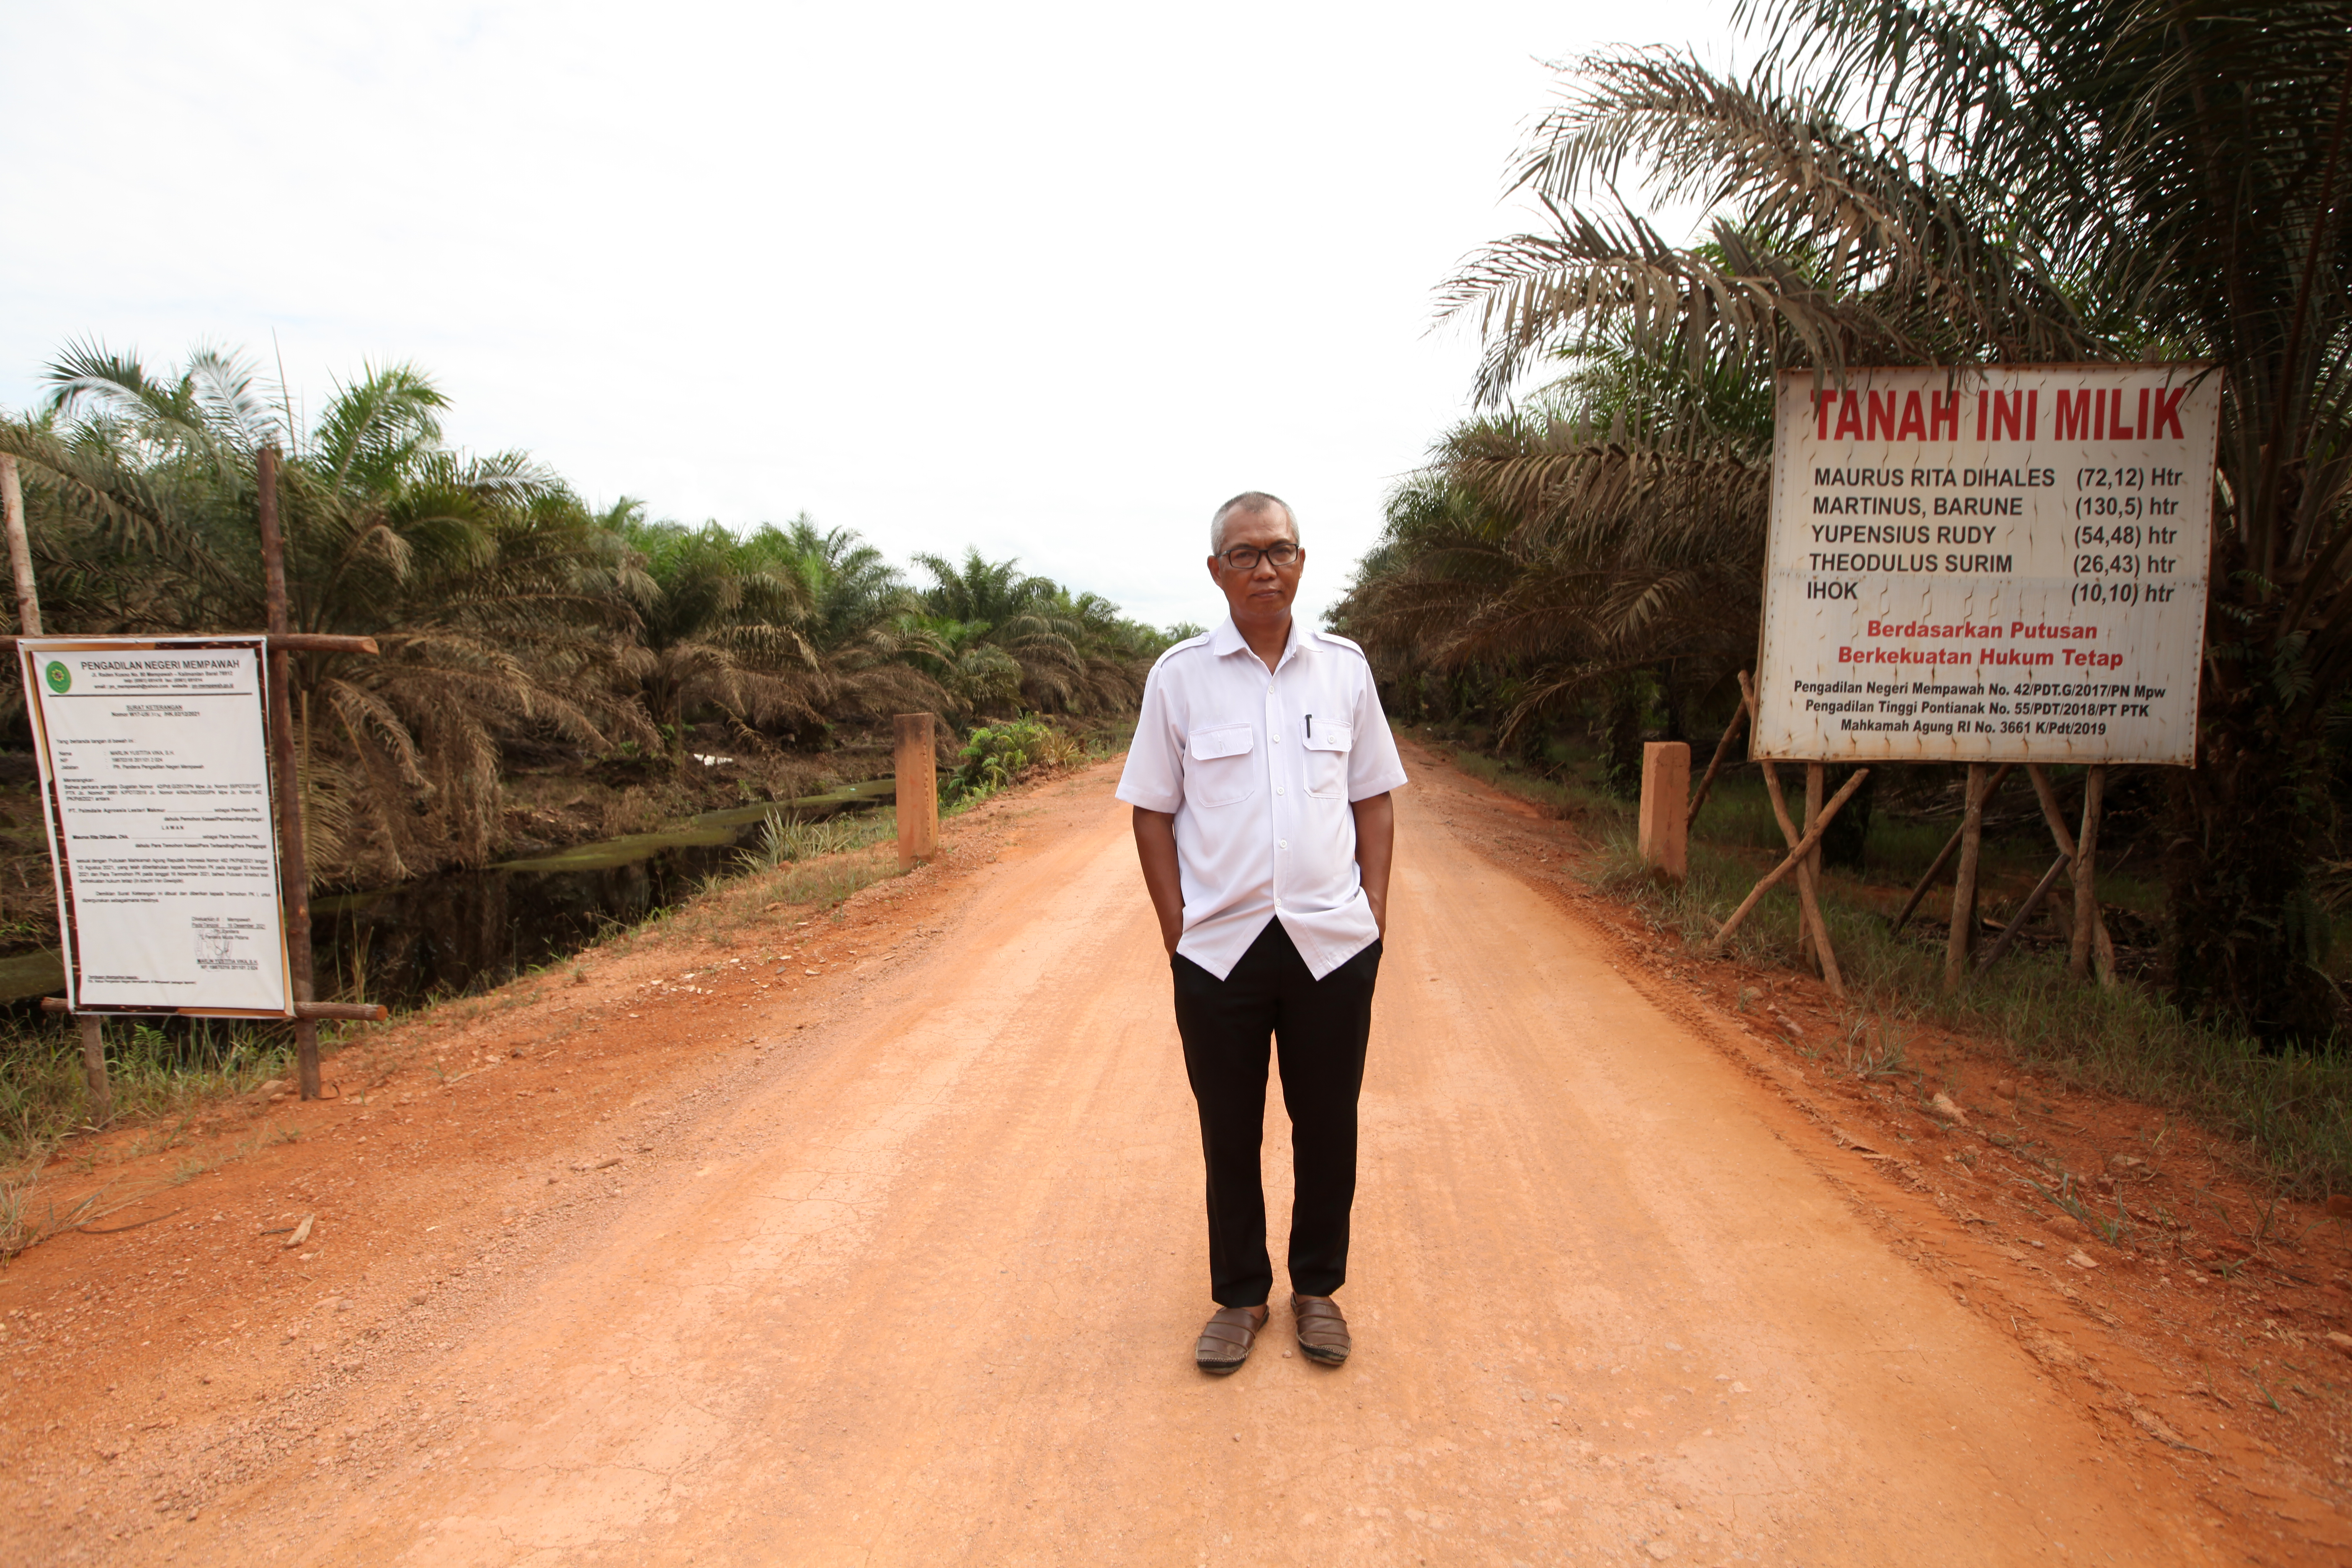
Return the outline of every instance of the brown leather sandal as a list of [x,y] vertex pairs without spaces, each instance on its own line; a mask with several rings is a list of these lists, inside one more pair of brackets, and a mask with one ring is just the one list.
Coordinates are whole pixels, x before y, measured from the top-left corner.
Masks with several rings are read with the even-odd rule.
[[1351,1352],[1351,1341],[1343,1314],[1332,1298],[1294,1294],[1290,1301],[1298,1342],[1304,1356],[1321,1364],[1336,1366],[1344,1363]]
[[1196,1345],[1195,1359],[1199,1370],[1213,1375],[1229,1375],[1247,1360],[1258,1332],[1266,1323],[1270,1310],[1265,1305],[1221,1308],[1206,1322]]

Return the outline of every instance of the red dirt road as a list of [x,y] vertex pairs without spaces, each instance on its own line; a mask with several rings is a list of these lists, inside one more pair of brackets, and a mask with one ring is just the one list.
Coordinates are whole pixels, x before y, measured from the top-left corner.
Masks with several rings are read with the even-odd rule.
[[[58,1468],[11,1465],[0,1498],[47,1474],[50,1512],[17,1511],[17,1561],[473,1564],[673,1563],[2023,1563],[2325,1561],[2328,1510],[2296,1540],[2224,1525],[2159,1441],[2103,1420],[2016,1333],[1963,1300],[1856,1190],[1843,1155],[1705,1015],[1633,976],[1618,941],[1473,850],[1448,819],[1478,791],[1424,764],[1400,799],[1397,889],[1371,1046],[1349,1310],[1358,1352],[1336,1373],[1286,1353],[1284,1313],[1239,1375],[1209,1381],[1188,1360],[1206,1301],[1198,1147],[1154,930],[1108,766],[1003,805],[997,856],[908,910],[820,1009],[772,991],[730,1010],[730,1034],[789,1043],[634,1108],[625,1187],[499,1253],[478,1296],[405,1331],[409,1300],[361,1295],[384,1338],[329,1371],[289,1421],[302,1439],[192,1511],[95,1540],[56,1503]],[[550,1159],[500,1159],[477,1175],[488,1200],[542,1191]],[[361,1244],[379,1272],[437,1245],[418,1224]],[[1278,1258],[1288,1158],[1276,1095],[1266,1161]],[[601,1011],[615,1033],[663,1028],[659,1001]],[[240,1416],[186,1403],[181,1452]]]

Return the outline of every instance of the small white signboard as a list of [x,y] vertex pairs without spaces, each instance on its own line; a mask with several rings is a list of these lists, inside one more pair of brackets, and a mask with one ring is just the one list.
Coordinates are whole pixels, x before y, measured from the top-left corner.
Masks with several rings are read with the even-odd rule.
[[173,1012],[290,1018],[293,1009],[280,903],[267,735],[262,638],[134,638],[21,637],[17,644],[34,730],[58,889],[69,1006],[78,1012]]
[[2193,764],[2210,550],[2221,376],[2202,365],[2096,365],[1980,369],[1854,369],[1843,387],[1816,387],[1810,372],[1784,374],[1779,388],[1754,755],[1802,760]]

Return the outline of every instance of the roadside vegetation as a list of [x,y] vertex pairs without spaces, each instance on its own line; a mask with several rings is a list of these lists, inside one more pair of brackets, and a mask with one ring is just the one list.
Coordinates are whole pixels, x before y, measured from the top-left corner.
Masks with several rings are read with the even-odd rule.
[[[90,343],[72,345],[47,370],[50,396],[37,412],[0,420],[0,450],[19,459],[46,629],[56,634],[256,629],[265,623],[255,461],[265,446],[285,452],[280,489],[293,626],[302,631],[374,636],[381,658],[306,654],[292,660],[311,858],[320,886],[377,886],[565,840],[640,829],[683,809],[800,793],[812,782],[887,771],[874,733],[895,711],[932,710],[950,739],[988,721],[1039,713],[1087,728],[1125,717],[1168,636],[1123,617],[1109,602],[972,552],[895,565],[854,532],[801,519],[748,529],[660,521],[627,497],[599,511],[527,454],[469,454],[445,437],[446,396],[415,367],[371,368],[336,390],[307,427],[248,362],[211,351],[163,371]],[[3,914],[35,930],[48,923],[44,875],[2,879]],[[540,797],[602,784],[609,797],[567,818]],[[0,697],[23,745],[21,692]],[[552,777],[555,789],[512,789],[514,779]]]
[[[2342,832],[2352,785],[2352,2],[2226,5],[2147,0],[1960,0],[1924,5],[1749,0],[1762,53],[1737,76],[1666,48],[1612,50],[1571,62],[1516,165],[1515,189],[1539,199],[1545,226],[1489,245],[1443,288],[1442,311],[1482,333],[1481,415],[1440,437],[1428,468],[1404,483],[1336,622],[1368,648],[1407,716],[1471,719],[1530,762],[1560,734],[1598,732],[1612,788],[1626,789],[1646,732],[1710,740],[1738,701],[1733,679],[1757,647],[1773,375],[1792,369],[1835,379],[1846,366],[2210,359],[2224,381],[2199,767],[2149,772],[2144,864],[2162,885],[2160,988],[2184,1014],[2271,1041],[2330,1042],[2348,1014],[2328,952],[2352,851]],[[1633,204],[1643,189],[1661,205],[1706,214],[1700,238],[1678,244]]]
[[[238,357],[208,350],[165,369],[87,343],[68,346],[47,370],[49,395],[37,410],[0,418],[0,450],[17,458],[47,632],[150,634],[260,629],[267,617],[257,527],[258,453],[278,447],[291,618],[296,630],[374,636],[382,656],[295,655],[292,690],[310,862],[317,888],[367,889],[667,826],[698,812],[803,797],[889,772],[891,715],[926,710],[938,716],[953,808],[1042,768],[1066,764],[1122,737],[1151,662],[1174,637],[1123,617],[1114,604],[973,552],[896,563],[855,532],[801,518],[744,529],[660,520],[629,498],[597,510],[527,454],[470,454],[446,437],[446,397],[415,366],[367,367],[302,423],[287,395]],[[163,1126],[287,1073],[282,1030],[174,1026],[107,1031],[117,1120]],[[889,811],[803,821],[780,809],[731,869],[793,902],[834,903],[896,868]],[[79,1051],[69,1028],[17,1003],[0,1027],[0,1167],[37,1158],[84,1121]],[[0,692],[0,958],[55,944],[56,906],[20,690]],[[354,996],[366,985],[363,950],[336,984]],[[0,1180],[0,1234],[7,1228],[10,1184]]]
[[[1367,647],[1400,720],[1438,727],[1472,767],[1605,829],[1637,789],[1643,741],[1688,740],[1700,771],[1731,715],[1758,641],[1774,375],[1809,370],[1833,383],[1846,366],[2211,360],[2224,384],[2198,768],[2111,770],[2101,873],[2128,982],[2115,993],[2069,986],[2034,941],[1951,997],[1937,983],[1948,894],[1898,940],[1887,918],[1953,826],[1959,769],[1877,768],[1825,844],[1832,927],[1857,1002],[2000,1032],[2021,1055],[2242,1133],[2274,1172],[2303,1189],[2352,1187],[2347,921],[2352,897],[2352,5],[1990,0],[1877,6],[1836,0],[1746,0],[1759,51],[1734,75],[1668,48],[1614,49],[1570,62],[1512,173],[1544,220],[1475,254],[1441,290],[1441,315],[1480,332],[1479,414],[1438,437],[1426,468],[1404,480],[1334,623]],[[1689,884],[1671,892],[1633,874],[1621,849],[1599,874],[1675,931],[1700,940],[1781,850],[1753,771],[1733,772],[1698,822]],[[1990,827],[1989,913],[2011,911],[2053,853],[2020,783]],[[1777,893],[1739,941],[1754,957],[1795,961],[1794,906]],[[1700,211],[1699,237],[1679,244],[1643,210],[1644,191],[1657,210]]]

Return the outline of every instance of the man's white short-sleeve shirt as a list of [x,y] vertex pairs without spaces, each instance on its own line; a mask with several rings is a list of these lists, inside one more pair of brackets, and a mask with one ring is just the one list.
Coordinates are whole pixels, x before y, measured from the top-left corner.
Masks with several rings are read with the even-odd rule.
[[1344,637],[1292,626],[1289,641],[1271,675],[1228,618],[1212,633],[1177,644],[1160,658],[1150,677],[1117,797],[1132,805],[1173,815],[1184,905],[1179,953],[1223,980],[1272,919],[1279,919],[1314,976],[1319,980],[1374,942],[1379,930],[1360,885],[1352,804],[1398,788],[1407,781],[1363,652]]

